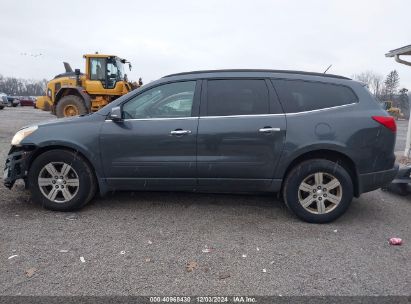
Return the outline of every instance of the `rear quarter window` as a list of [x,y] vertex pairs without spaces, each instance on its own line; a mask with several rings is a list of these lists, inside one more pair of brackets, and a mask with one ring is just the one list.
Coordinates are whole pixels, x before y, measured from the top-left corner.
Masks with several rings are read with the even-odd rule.
[[294,113],[340,106],[358,102],[358,99],[354,92],[348,87],[341,85],[326,83],[305,81],[301,80],[272,80],[274,86],[278,94],[286,113]]

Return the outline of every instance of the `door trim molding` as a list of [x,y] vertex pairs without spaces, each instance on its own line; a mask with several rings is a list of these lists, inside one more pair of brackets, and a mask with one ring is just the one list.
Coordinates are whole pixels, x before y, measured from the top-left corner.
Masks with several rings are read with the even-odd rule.
[[271,117],[285,116],[285,114],[283,113],[280,113],[276,114],[256,114],[240,115],[236,115],[218,116],[200,116],[199,119],[207,119],[226,118],[246,118]]
[[[123,122],[128,121],[148,121],[165,120],[196,120],[200,117],[175,117],[171,118],[148,118],[130,119],[123,119]],[[110,119],[106,119],[105,122],[114,122]]]

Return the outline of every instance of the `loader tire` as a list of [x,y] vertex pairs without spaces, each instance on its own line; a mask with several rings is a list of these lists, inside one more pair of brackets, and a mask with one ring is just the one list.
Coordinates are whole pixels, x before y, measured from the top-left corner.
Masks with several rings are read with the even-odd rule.
[[61,98],[56,107],[56,115],[58,118],[72,116],[87,114],[89,112],[88,111],[82,98],[78,96],[74,95],[68,95]]
[[51,111],[51,108],[49,103],[47,102],[46,103],[45,101],[44,106],[42,109],[44,111]]

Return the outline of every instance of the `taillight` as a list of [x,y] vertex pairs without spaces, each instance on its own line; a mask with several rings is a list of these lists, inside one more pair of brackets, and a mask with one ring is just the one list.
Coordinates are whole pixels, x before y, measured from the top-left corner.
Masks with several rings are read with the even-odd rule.
[[392,131],[392,132],[396,132],[397,130],[396,122],[395,121],[393,117],[389,116],[372,116],[372,119],[376,121]]

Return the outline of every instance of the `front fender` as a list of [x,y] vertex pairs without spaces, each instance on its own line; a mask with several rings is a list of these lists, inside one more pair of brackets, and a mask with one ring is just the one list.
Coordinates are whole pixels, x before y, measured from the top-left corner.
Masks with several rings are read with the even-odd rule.
[[46,151],[57,149],[65,149],[77,152],[89,162],[96,176],[99,187],[100,194],[103,195],[109,191],[108,186],[105,181],[103,170],[100,163],[100,157],[99,153],[91,151],[84,146],[80,144],[68,141],[53,140],[49,140],[39,143],[33,152],[27,168],[29,170],[31,164],[37,156]]

